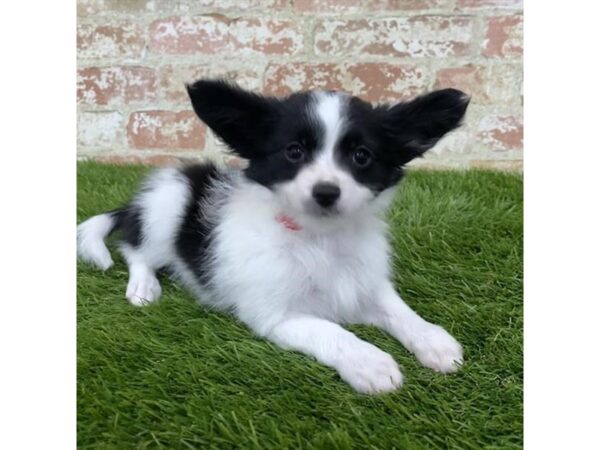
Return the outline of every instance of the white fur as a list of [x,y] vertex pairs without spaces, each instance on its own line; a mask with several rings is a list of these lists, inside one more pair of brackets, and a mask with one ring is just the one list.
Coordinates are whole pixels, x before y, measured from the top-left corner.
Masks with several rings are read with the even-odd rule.
[[[237,316],[259,334],[285,347],[310,354],[326,365],[336,368],[342,377],[358,391],[370,393],[391,390],[401,385],[402,377],[392,358],[372,345],[360,340],[337,324],[342,323],[368,323],[380,326],[398,338],[425,365],[441,372],[452,372],[462,360],[460,345],[440,327],[428,323],[411,310],[394,291],[389,281],[388,247],[385,222],[378,216],[383,205],[372,203],[367,214],[348,217],[334,230],[327,230],[298,219],[304,228],[298,232],[292,232],[273,220],[277,213],[276,202],[268,201],[273,194],[264,187],[242,183],[239,189],[233,191],[216,232],[215,290],[212,299],[215,305],[234,309]],[[391,190],[383,196],[391,198]]]
[[126,297],[133,305],[140,306],[153,302],[159,298],[161,294],[161,287],[155,275],[155,270],[149,264],[149,260],[143,256],[147,246],[142,246],[139,250],[133,249],[129,244],[122,244],[120,249],[129,267],[129,279],[126,291]]
[[108,249],[104,243],[104,239],[110,232],[115,222],[109,213],[95,216],[81,223],[77,228],[77,248],[78,256],[84,261],[94,265],[102,270],[106,270],[114,264]]
[[320,159],[333,162],[334,149],[345,128],[345,121],[344,113],[346,106],[347,98],[342,95],[332,93],[320,92],[315,92],[314,97],[315,103],[313,112],[324,127],[325,132],[323,148],[320,151]]
[[149,267],[155,270],[167,264],[175,258],[175,251],[173,243],[188,201],[190,193],[188,184],[184,176],[177,169],[169,168],[158,172],[148,181],[135,201],[142,211],[143,237],[149,243],[140,247],[141,257]]
[[357,391],[365,393],[374,393],[391,391],[401,386],[403,377],[396,363],[392,357],[371,344],[361,340],[354,335],[335,323],[312,316],[292,316],[277,324],[271,331],[268,336],[273,341],[284,348],[300,351],[314,356],[321,362],[331,367],[336,368],[342,379],[349,383]]
[[365,322],[382,328],[398,339],[408,350],[412,352],[423,365],[439,372],[446,373],[455,372],[463,361],[463,353],[461,345],[447,332],[440,326],[425,321],[406,305],[389,282],[383,283],[377,296],[378,300],[376,307],[371,310],[368,315],[364,317]]

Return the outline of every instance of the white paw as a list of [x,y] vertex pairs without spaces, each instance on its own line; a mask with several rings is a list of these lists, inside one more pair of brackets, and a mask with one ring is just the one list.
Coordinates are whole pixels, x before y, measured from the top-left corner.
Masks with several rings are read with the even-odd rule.
[[96,258],[92,263],[97,266],[100,270],[106,270],[112,267],[113,261],[107,248],[103,246],[96,249]]
[[372,345],[367,343],[364,343],[351,349],[343,358],[337,368],[342,379],[348,383],[356,390],[361,393],[374,394],[392,391],[397,389],[402,385],[403,377],[399,369],[397,364],[391,356]]
[[84,261],[95,266],[104,271],[108,269],[113,265],[113,261],[108,250],[102,241],[99,243],[90,243],[82,238],[78,238],[78,256]]
[[109,252],[105,249],[100,253],[99,253],[97,261],[95,263],[99,269],[105,271],[114,265],[113,261]]
[[421,327],[416,331],[412,341],[413,352],[419,361],[425,366],[439,372],[446,373],[456,372],[463,361],[463,351],[461,345],[445,330],[441,327],[437,325],[427,323]]
[[151,274],[146,274],[144,275],[139,275],[131,276],[129,280],[126,293],[126,297],[130,302],[132,304],[136,306],[142,306],[155,301],[161,296],[161,288],[158,280]]

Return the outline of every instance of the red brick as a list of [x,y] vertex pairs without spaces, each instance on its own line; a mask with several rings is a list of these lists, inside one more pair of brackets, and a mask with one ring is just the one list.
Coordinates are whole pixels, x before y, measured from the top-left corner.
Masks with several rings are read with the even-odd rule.
[[100,25],[82,24],[77,26],[77,40],[78,58],[82,59],[95,58],[120,57],[137,58],[141,56],[145,42],[143,32],[138,25],[130,23],[123,23],[116,25]]
[[296,91],[312,89],[333,90],[344,90],[343,76],[341,68],[337,65],[332,63],[297,63],[273,64],[269,64],[265,72],[264,93],[270,95],[282,96],[291,94]]
[[489,57],[520,57],[523,53],[523,23],[522,16],[518,15],[513,16],[493,17],[488,20],[486,35],[483,45],[483,55]]
[[183,111],[177,112],[157,110],[151,111],[140,111],[130,114],[127,130],[129,143],[132,148],[141,149],[194,149],[203,150],[206,134],[206,128],[197,118],[192,111]]
[[200,17],[195,19],[184,17],[175,17],[154,21],[150,26],[150,49],[159,53],[187,54],[196,53],[204,53],[213,54],[225,50],[228,42],[228,22],[224,19],[213,17]]
[[153,69],[142,67],[124,66],[122,67],[107,67],[101,68],[95,67],[85,68],[78,70],[77,87],[77,97],[79,103],[90,105],[104,105],[125,104],[154,101],[156,97],[157,79]]
[[250,68],[243,68],[236,65],[230,66],[226,65],[204,64],[203,65],[183,66],[179,66],[167,65],[159,69],[159,77],[160,91],[165,100],[171,103],[180,103],[189,104],[189,100],[184,84],[193,82],[201,78],[225,78],[234,81],[242,87],[251,90],[260,90],[262,83],[262,75],[255,70]]
[[337,64],[331,63],[298,63],[274,64],[269,65],[266,71],[264,93],[271,95],[286,95],[299,90],[315,89],[344,91],[373,102],[396,101],[417,95],[427,89],[428,83],[423,71],[413,66],[378,63]]
[[489,103],[489,96],[486,91],[485,81],[485,68],[481,66],[471,65],[439,69],[433,89],[453,88],[462,90],[472,97],[474,103]]
[[496,115],[483,117],[480,122],[478,128],[478,137],[482,142],[493,150],[497,151],[516,150],[522,149],[523,143],[523,127],[522,118],[511,116],[503,116]]
[[428,82],[424,72],[420,69],[413,66],[396,65],[383,63],[362,63],[348,66],[348,73],[352,76],[351,87],[351,91],[354,95],[358,95],[367,100],[373,102],[391,102],[408,99],[424,92],[427,88]]
[[468,10],[489,8],[490,9],[509,9],[522,10],[523,6],[523,0],[458,0],[457,9],[461,9]]
[[468,64],[464,66],[452,67],[440,69],[437,74],[434,89],[451,88],[461,89],[472,97],[472,104],[491,105],[503,104],[510,105],[519,105],[521,100],[522,68],[519,64],[495,64],[488,67],[481,65]]
[[296,54],[302,49],[303,43],[303,34],[301,29],[302,23],[282,20],[242,19],[234,22],[230,28],[231,42],[232,51],[238,54],[250,55],[255,54],[282,55],[291,55]]
[[298,53],[303,46],[303,37],[299,25],[287,20],[239,19],[232,19],[219,14],[212,14],[193,18],[183,17],[175,17],[154,21],[150,27],[150,47],[154,52],[173,54],[191,54],[200,53],[204,54],[227,53],[243,55],[268,54],[279,55],[289,55]]
[[418,57],[433,57],[464,56],[468,54],[473,36],[473,20],[467,17],[428,16],[405,17],[372,19],[340,20],[334,19],[321,21],[317,26],[315,32],[315,50],[317,54],[353,56],[358,54],[383,56]]
[[352,13],[363,12],[367,14],[371,11],[390,11],[421,10],[437,8],[449,8],[452,4],[450,0],[295,0],[293,3],[294,9],[300,12],[333,13]]

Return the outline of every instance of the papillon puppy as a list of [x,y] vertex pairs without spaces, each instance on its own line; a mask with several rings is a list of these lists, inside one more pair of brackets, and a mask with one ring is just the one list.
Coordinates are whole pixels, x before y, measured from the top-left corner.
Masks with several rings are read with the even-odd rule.
[[130,270],[125,297],[136,306],[158,301],[162,291],[155,272],[165,270],[194,294],[201,304],[231,312],[254,332],[284,348],[305,353],[337,371],[341,378],[361,393],[377,393],[395,390],[403,384],[403,376],[392,356],[344,329],[343,324],[369,324],[389,332],[424,365],[441,373],[455,372],[464,359],[461,345],[442,328],[423,319],[400,298],[390,278],[390,252],[384,215],[407,163],[433,147],[444,135],[460,125],[470,97],[455,89],[439,90],[399,104],[373,106],[359,98],[333,91],[300,92],[281,99],[254,94],[223,80],[200,80],[186,87],[194,109],[201,120],[238,156],[249,162],[245,170],[221,170],[210,163],[158,170],[148,178],[136,195],[122,208],[89,218],[78,226],[78,253],[80,258],[106,271],[114,262],[103,240],[113,231],[119,234],[119,249]]

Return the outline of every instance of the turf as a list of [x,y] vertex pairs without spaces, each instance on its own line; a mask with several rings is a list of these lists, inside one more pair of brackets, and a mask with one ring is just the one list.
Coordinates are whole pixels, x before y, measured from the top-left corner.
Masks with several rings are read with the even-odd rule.
[[[203,309],[180,287],[163,277],[163,299],[146,308],[131,307],[123,297],[128,276],[122,259],[113,251],[116,265],[105,273],[78,263],[78,412],[78,448],[179,448],[434,449],[520,448],[522,444],[522,176],[483,171],[455,172],[412,170],[404,180],[389,216],[394,253],[394,279],[406,301],[426,318],[447,328],[464,345],[466,361],[460,373],[444,376],[421,367],[397,341],[377,329],[353,325],[352,331],[395,356],[406,378],[402,389],[389,395],[371,396],[357,394],[328,368],[303,355],[282,350],[255,337],[231,316]],[[122,205],[148,169],[81,163],[78,168],[78,220]]]

